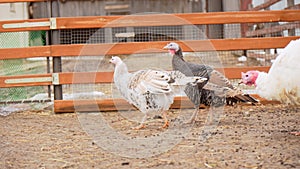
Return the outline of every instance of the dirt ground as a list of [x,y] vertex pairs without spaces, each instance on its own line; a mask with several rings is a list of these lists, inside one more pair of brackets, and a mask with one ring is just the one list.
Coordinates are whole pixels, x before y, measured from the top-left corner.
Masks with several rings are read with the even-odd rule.
[[[190,132],[177,144],[171,149],[155,156],[144,158],[131,158],[117,155],[105,150],[94,141],[91,136],[87,134],[79,121],[78,114],[74,113],[66,114],[54,114],[50,111],[30,112],[24,112],[14,113],[5,117],[0,117],[0,134],[1,138],[0,143],[0,150],[1,154],[0,167],[4,169],[15,168],[87,168],[190,168],[267,168],[300,168],[300,136],[291,135],[290,132],[299,131],[300,108],[278,105],[263,105],[259,106],[245,106],[225,107],[219,123],[213,131],[211,137],[204,141],[199,141],[199,136],[203,128],[207,115],[207,111],[203,110],[199,115]],[[147,128],[139,131],[129,129],[137,123],[129,122],[117,112],[101,113],[114,129],[114,127],[126,134],[136,137],[146,137],[154,133],[158,135],[166,130],[158,128],[163,124],[161,119],[154,119],[148,120]],[[179,110],[172,110],[169,114],[171,122],[176,120],[176,114]],[[188,109],[183,110],[184,111],[193,111]]]

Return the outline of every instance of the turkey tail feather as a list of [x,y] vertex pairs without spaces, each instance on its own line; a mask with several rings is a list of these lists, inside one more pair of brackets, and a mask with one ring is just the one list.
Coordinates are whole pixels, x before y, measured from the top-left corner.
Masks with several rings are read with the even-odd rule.
[[245,102],[256,103],[260,102],[258,100],[248,94],[239,94],[241,95],[237,95],[233,97],[239,102]]

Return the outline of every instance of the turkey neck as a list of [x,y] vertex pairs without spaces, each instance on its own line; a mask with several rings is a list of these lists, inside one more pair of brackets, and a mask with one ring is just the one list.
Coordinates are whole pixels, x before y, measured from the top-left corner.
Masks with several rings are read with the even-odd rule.
[[115,66],[115,73],[119,75],[124,75],[129,74],[128,69],[125,63],[123,62],[119,63]]
[[118,90],[120,91],[121,95],[127,99],[129,99],[128,94],[128,90],[127,86],[129,79],[131,75],[128,71],[128,69],[125,63],[123,62],[119,62],[115,67],[114,78],[114,82]]
[[118,86],[125,83],[125,84],[127,83],[129,78],[130,78],[130,72],[129,74],[128,69],[125,63],[124,62],[120,62],[122,63],[118,63],[115,67],[114,78],[114,80],[117,85]]
[[173,70],[176,70],[181,72],[182,73],[187,76],[193,76],[193,74],[189,67],[188,63],[183,59],[183,55],[181,49],[179,49],[173,56],[172,60],[172,64]]
[[180,68],[183,67],[181,66],[185,64],[185,59],[184,61],[182,51],[180,48],[173,56],[172,60],[172,64],[173,70],[177,70],[181,71]]

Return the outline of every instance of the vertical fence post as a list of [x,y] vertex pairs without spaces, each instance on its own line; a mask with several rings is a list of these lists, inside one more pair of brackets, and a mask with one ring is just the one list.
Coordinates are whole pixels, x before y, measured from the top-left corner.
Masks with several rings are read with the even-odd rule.
[[[50,17],[59,17],[59,12],[60,14],[59,7],[59,1],[49,1],[50,5]],[[53,57],[53,73],[63,72],[62,71],[61,57]],[[50,34],[51,44],[60,44],[60,34],[59,30],[50,30]],[[62,85],[54,85],[54,100],[62,100],[63,98],[62,89]]]
[[[46,5],[47,17],[50,18],[52,14],[51,5],[50,1],[44,2]],[[52,43],[51,39],[51,35],[50,31],[46,31],[46,45],[51,45]],[[50,58],[52,56],[48,56],[46,59],[48,60],[46,60],[47,64],[47,73],[51,73],[51,69]],[[52,87],[51,85],[50,85],[47,86],[48,92],[48,97],[51,101]]]
[[[295,29],[289,29],[288,32],[288,36],[295,36],[295,33],[296,35]],[[295,4],[294,0],[287,0],[287,7],[294,6]]]

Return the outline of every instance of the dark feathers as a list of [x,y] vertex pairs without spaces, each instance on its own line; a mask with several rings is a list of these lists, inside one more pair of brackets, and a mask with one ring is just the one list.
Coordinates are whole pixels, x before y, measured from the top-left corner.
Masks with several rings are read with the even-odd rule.
[[249,95],[244,95],[237,89],[232,85],[228,79],[224,77],[224,75],[207,65],[202,64],[198,64],[187,62],[183,59],[182,51],[178,44],[174,43],[169,43],[165,48],[169,49],[170,53],[173,54],[172,65],[173,69],[181,72],[187,76],[199,76],[204,77],[209,80],[196,86],[186,85],[185,92],[188,97],[194,104],[197,108],[201,104],[209,106],[220,106],[226,104],[234,104],[238,102],[249,102],[256,103],[257,101]]

